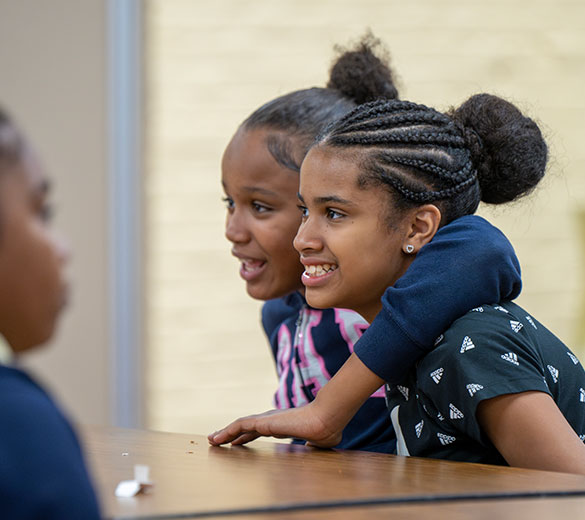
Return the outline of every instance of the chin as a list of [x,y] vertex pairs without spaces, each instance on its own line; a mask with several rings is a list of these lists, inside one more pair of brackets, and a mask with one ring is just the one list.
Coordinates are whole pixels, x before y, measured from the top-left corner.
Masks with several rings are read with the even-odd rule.
[[247,283],[246,290],[247,294],[252,298],[256,300],[259,300],[264,301],[272,298],[270,295],[266,296],[267,292],[261,288],[259,287],[251,286]]
[[246,289],[249,296],[254,299],[262,301],[267,301],[273,299],[280,298],[299,290],[303,288],[302,284],[299,284],[288,287],[284,287],[270,288],[254,286],[248,284]]
[[310,290],[306,290],[305,297],[308,304],[312,307],[319,309],[324,309],[336,307],[342,308],[344,307],[333,300],[325,298],[319,296],[314,294],[310,294]]

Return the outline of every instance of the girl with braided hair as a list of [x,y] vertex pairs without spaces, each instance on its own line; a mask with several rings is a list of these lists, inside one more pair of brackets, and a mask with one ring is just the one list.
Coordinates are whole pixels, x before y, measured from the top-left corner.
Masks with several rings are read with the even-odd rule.
[[[380,98],[396,99],[397,92],[387,58],[372,34],[365,36],[355,47],[342,51],[332,67],[327,88],[310,88],[286,94],[261,106],[244,121],[230,141],[222,159],[222,180],[227,207],[226,236],[233,244],[232,252],[241,262],[240,275],[245,281],[249,296],[266,301],[262,311],[262,322],[271,346],[279,380],[274,400],[275,407],[280,409],[298,407],[313,401],[318,392],[349,358],[368,324],[361,316],[351,310],[327,307],[319,310],[306,302],[301,277],[303,269],[292,242],[301,221],[297,203],[300,164],[315,138],[327,124],[339,119],[360,104]],[[379,343],[378,337],[394,337],[394,352],[389,370],[401,375],[408,356],[417,358],[451,321],[482,302],[514,297],[520,292],[520,270],[513,248],[499,231],[477,216],[445,227],[428,248],[436,254],[415,264],[400,290],[386,299],[383,312],[361,339],[366,345]],[[344,431],[336,447],[390,452],[394,449],[395,439],[386,408],[383,389],[379,386],[361,406]],[[442,310],[444,318],[440,323],[420,323],[420,314],[428,309],[431,313]],[[429,276],[438,262],[444,266],[441,275]],[[447,305],[441,284],[451,286]]]
[[[317,140],[302,164],[299,197],[303,220],[294,242],[305,268],[302,278],[308,303],[315,307],[349,307],[371,322],[381,314],[388,287],[400,291],[401,281],[423,256],[432,256],[433,237],[454,223],[471,218],[481,200],[495,204],[510,202],[531,192],[544,175],[548,150],[537,125],[509,103],[497,97],[481,93],[446,115],[422,105],[395,100],[366,103],[327,128]],[[435,347],[399,378],[386,386],[388,406],[397,438],[397,454],[528,467],[585,474],[585,372],[575,355],[529,313],[505,298],[498,302],[481,304],[453,322],[436,338]],[[240,419],[208,438],[212,444],[249,442],[261,435],[300,436],[319,446],[335,446],[344,426],[365,397],[392,373],[387,354],[392,336],[376,344],[356,345],[355,352],[309,406]],[[326,273],[319,266],[330,265]]]

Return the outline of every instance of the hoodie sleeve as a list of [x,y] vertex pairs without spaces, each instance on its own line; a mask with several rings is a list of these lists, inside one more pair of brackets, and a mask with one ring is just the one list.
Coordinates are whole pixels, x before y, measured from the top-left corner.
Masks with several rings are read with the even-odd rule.
[[493,303],[516,298],[521,290],[521,279],[520,266],[512,245],[501,231],[479,216],[469,215],[460,218],[441,228],[430,243],[423,247],[405,274],[391,287],[386,290],[382,298],[383,308],[355,346],[355,353],[367,367],[390,384],[398,383],[407,371],[422,357],[431,350],[437,337],[450,326],[453,321],[481,304]]

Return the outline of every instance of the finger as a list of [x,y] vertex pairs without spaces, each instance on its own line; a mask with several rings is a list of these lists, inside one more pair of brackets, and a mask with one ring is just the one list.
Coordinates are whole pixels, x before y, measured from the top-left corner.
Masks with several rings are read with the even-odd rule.
[[231,441],[232,446],[233,445],[242,445],[252,441],[256,439],[261,436],[258,432],[247,432],[243,433],[235,439]]
[[208,437],[209,441],[212,445],[219,445],[223,444],[228,443],[239,437],[243,430],[241,426],[238,421],[237,421],[218,431],[212,434]]

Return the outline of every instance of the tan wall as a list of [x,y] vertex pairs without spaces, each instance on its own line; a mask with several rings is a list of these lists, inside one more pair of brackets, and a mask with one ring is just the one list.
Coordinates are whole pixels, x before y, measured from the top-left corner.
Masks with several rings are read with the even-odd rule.
[[542,122],[551,145],[552,157],[548,179],[534,197],[521,204],[485,213],[510,236],[523,265],[525,288],[520,302],[574,347],[580,348],[585,339],[579,335],[578,325],[583,312],[582,230],[577,226],[585,195],[582,173],[585,169],[585,96],[585,1],[561,0],[488,1],[484,0],[359,0],[276,0],[197,2],[187,0],[151,0],[146,3],[147,99],[147,244],[148,424],[154,428],[205,433],[235,416],[268,408],[275,379],[267,347],[259,326],[258,303],[248,299],[223,234],[224,209],[220,201],[219,162],[223,148],[242,119],[263,102],[287,91],[325,83],[333,45],[361,35],[367,26],[387,42],[402,82],[401,97],[443,108],[460,103],[473,92],[488,91],[508,97]]
[[73,250],[70,277],[73,283],[72,305],[65,315],[53,344],[26,356],[25,361],[50,387],[78,420],[88,423],[109,423],[109,401],[107,291],[105,121],[105,4],[99,0],[54,0],[47,2],[32,0],[0,0],[0,103],[12,112],[40,153],[54,183],[53,199],[56,210],[55,226],[68,238]]

